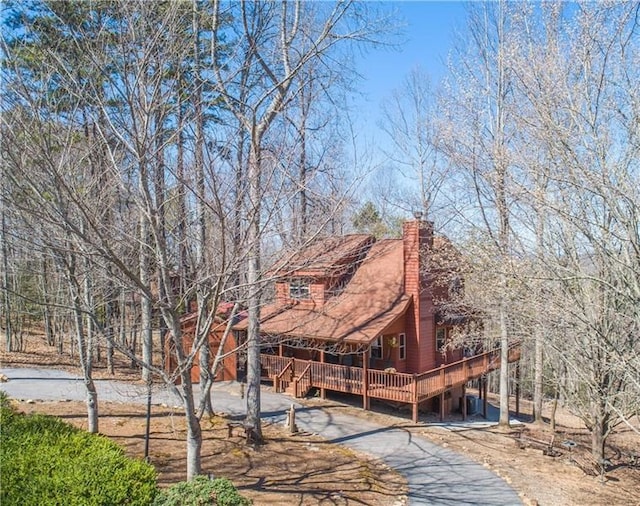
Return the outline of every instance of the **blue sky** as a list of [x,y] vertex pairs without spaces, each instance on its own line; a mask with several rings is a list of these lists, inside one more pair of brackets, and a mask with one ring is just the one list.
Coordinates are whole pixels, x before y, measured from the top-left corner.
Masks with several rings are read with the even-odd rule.
[[445,59],[453,41],[455,29],[463,25],[465,14],[464,2],[408,1],[410,2],[395,2],[391,4],[399,13],[406,25],[404,29],[406,41],[399,50],[377,50],[372,52],[361,62],[360,71],[368,80],[366,87],[370,94],[381,98],[394,88],[400,85],[403,79],[413,67],[419,65],[429,73],[435,82],[443,75]]
[[445,72],[445,61],[453,43],[456,30],[463,26],[465,19],[465,3],[457,1],[403,1],[389,4],[397,10],[404,25],[404,44],[398,49],[387,49],[371,51],[359,62],[358,71],[364,78],[362,85],[363,96],[355,101],[357,109],[354,113],[357,129],[376,144],[384,141],[376,126],[381,116],[380,107],[381,101],[395,89],[401,87],[403,80],[414,67],[419,66],[431,77],[434,87],[440,81]]

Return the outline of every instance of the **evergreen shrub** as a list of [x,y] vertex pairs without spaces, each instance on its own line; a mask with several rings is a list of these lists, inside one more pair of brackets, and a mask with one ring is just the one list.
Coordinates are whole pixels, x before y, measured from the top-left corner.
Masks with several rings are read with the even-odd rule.
[[152,503],[156,494],[156,473],[152,466],[142,461],[128,458],[120,447],[103,436],[88,433],[72,426],[55,417],[37,414],[27,415],[17,413],[11,406],[6,394],[0,391],[0,474],[1,478],[0,499],[1,506],[18,505],[52,505],[79,506],[134,505],[147,506]]
[[199,476],[190,481],[178,483],[163,491],[159,492],[154,502],[154,506],[247,506],[251,504],[250,500],[240,495],[231,481],[224,478],[218,478],[211,480],[204,476]]

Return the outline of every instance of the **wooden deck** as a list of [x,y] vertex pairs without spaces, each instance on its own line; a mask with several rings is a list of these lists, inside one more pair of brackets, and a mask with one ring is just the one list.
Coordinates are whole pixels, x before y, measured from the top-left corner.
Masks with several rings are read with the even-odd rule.
[[[500,349],[495,349],[419,374],[396,373],[373,369],[365,370],[361,368],[296,359],[265,354],[261,354],[262,375],[263,379],[272,381],[277,392],[288,391],[297,397],[303,397],[312,388],[359,395],[363,396],[367,407],[369,397],[413,405],[413,420],[417,421],[418,405],[428,399],[436,396],[500,368]],[[508,363],[520,360],[520,346],[513,346],[509,352]]]

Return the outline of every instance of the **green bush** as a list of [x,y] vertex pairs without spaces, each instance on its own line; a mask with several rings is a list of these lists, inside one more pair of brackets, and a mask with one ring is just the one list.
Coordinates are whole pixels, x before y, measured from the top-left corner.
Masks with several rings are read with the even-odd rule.
[[144,462],[127,458],[121,448],[103,436],[91,434],[73,427],[54,417],[42,415],[25,415],[17,413],[12,409],[5,395],[0,395],[0,474],[1,478],[0,505],[63,505],[67,506],[130,505],[150,505],[156,494],[156,474],[154,468]]
[[227,479],[222,478],[218,478],[211,480],[203,476],[198,476],[193,481],[177,483],[166,490],[159,493],[154,502],[154,506],[246,506],[251,504],[251,501],[240,495],[232,482]]

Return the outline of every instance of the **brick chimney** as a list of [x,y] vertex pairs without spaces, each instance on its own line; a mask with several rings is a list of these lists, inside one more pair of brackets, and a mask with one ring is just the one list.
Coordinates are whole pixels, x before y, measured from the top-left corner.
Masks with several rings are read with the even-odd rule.
[[413,301],[410,309],[407,313],[406,326],[406,331],[409,347],[413,352],[407,354],[408,369],[417,372],[422,372],[435,367],[436,360],[435,353],[435,334],[433,302],[430,290],[424,290],[421,281],[424,277],[424,256],[428,254],[428,250],[433,244],[433,223],[422,219],[420,215],[414,220],[403,222],[404,278],[404,287],[406,295],[411,295]]

